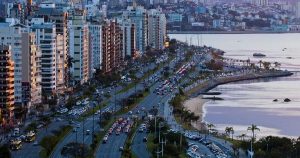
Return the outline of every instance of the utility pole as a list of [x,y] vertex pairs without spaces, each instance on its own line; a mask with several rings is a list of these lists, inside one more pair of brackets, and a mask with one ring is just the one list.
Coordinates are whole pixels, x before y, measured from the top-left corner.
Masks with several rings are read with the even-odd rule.
[[115,83],[113,84],[114,88],[114,116],[116,120],[116,84]]
[[84,138],[85,132],[84,134],[85,128],[84,129],[85,124],[85,120],[83,120],[83,131],[82,135],[83,133],[82,146],[83,144],[82,153],[82,157],[84,157]]
[[84,140],[85,130],[85,120],[84,119],[82,123],[83,125],[82,136],[83,140],[82,138],[82,144],[84,144]]
[[159,152],[159,145],[156,152],[157,156],[157,158],[159,158],[159,156],[161,152],[160,150]]
[[94,108],[96,104],[94,102],[93,107],[93,111],[92,109],[93,113],[93,117],[92,124],[93,122],[92,127],[92,144],[94,141],[94,122],[95,118],[94,117],[95,115]]
[[163,140],[159,143],[161,143],[161,149],[162,147],[161,153],[162,151],[162,156],[163,158],[164,150],[164,145],[166,145],[166,140],[163,141]]
[[76,143],[78,143],[77,136],[77,134],[78,132],[76,128]]

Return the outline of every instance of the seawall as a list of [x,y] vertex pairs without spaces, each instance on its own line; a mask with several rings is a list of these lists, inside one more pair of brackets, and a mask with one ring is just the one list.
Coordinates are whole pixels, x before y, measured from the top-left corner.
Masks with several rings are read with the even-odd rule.
[[202,81],[199,81],[188,87],[184,89],[186,93],[189,97],[195,97],[216,87],[219,85],[225,84],[233,82],[248,80],[260,79],[265,78],[282,77],[289,76],[293,75],[293,73],[288,71],[272,71],[274,72],[269,71],[271,72],[267,72],[251,73],[243,74],[226,77],[221,77],[213,79],[208,79],[201,82]]

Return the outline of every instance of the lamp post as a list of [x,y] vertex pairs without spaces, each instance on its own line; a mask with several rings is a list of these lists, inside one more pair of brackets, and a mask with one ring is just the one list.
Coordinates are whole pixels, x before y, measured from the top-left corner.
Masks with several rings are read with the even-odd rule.
[[116,120],[116,83],[115,82],[113,83],[114,89],[114,117]]
[[94,102],[93,106],[93,110],[92,108],[93,114],[92,127],[92,144],[94,141],[94,125],[95,117],[94,119],[95,115],[94,109],[96,104]]

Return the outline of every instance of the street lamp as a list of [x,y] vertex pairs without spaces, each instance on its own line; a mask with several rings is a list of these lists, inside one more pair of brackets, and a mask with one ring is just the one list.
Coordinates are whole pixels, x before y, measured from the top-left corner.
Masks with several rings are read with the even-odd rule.
[[93,114],[92,127],[92,143],[94,143],[94,123],[95,117],[94,119],[95,114],[94,109],[96,104],[94,102],[93,106],[93,110],[92,108],[93,113],[92,116]]
[[116,120],[116,83],[115,82],[113,83],[114,89],[114,117]]

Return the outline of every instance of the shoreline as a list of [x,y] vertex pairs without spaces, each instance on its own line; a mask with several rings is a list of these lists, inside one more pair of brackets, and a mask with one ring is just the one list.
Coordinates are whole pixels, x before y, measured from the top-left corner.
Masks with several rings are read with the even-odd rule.
[[241,81],[250,80],[260,79],[264,78],[283,77],[289,76],[293,75],[293,73],[288,71],[278,71],[274,72],[270,72],[252,73],[248,74],[239,76],[235,76],[224,78],[215,79],[207,81],[205,81],[189,89],[185,90],[189,98],[185,100],[183,104],[184,108],[185,108],[190,111],[195,113],[196,116],[199,116],[199,119],[196,121],[191,123],[194,128],[198,130],[203,130],[205,127],[205,122],[203,121],[204,109],[203,111],[204,105],[204,104],[210,100],[211,99],[203,99],[203,97],[202,93],[207,92],[212,89],[218,86],[219,85],[227,84],[228,83]]
[[256,30],[258,31],[167,31],[167,34],[279,34],[296,33],[300,33],[300,31],[262,31]]

